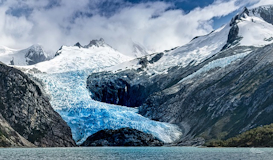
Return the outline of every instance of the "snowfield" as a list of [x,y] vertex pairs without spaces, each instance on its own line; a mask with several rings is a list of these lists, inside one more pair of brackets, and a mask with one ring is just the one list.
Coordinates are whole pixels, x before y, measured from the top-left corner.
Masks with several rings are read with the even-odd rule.
[[273,43],[273,25],[270,24],[266,22],[262,19],[254,16],[246,16],[246,18],[242,18],[242,21],[238,23],[239,29],[239,36],[244,38],[240,41],[240,45],[243,46],[255,46],[260,47]]

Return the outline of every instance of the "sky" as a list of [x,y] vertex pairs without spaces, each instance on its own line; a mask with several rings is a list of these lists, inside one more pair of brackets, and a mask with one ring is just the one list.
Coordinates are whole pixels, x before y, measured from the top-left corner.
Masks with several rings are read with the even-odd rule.
[[47,50],[55,52],[63,45],[69,46],[79,42],[83,45],[88,44],[90,40],[103,38],[112,47],[125,54],[130,54],[133,50],[133,44],[137,44],[145,48],[150,51],[157,52],[186,44],[195,36],[207,34],[213,30],[218,28],[229,22],[232,17],[244,7],[253,7],[261,5],[273,4],[273,0],[159,0],[76,0],[45,0],[41,1],[37,0],[0,0],[0,46],[5,46],[17,49],[28,47],[33,44],[40,44]]

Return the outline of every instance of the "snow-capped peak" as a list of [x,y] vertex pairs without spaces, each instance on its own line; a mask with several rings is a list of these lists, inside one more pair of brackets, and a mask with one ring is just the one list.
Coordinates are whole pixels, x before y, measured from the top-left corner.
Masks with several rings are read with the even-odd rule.
[[26,51],[25,55],[26,61],[28,65],[32,65],[47,60],[48,56],[44,51],[43,47],[42,46],[38,44],[35,44],[25,50]]
[[241,46],[254,46],[258,47],[273,43],[273,7],[271,6],[262,6],[260,7],[248,10],[246,7],[243,12],[236,17],[240,17],[236,20],[236,24],[232,28],[237,27],[238,35],[236,36],[241,38],[239,39],[241,39],[239,43]]
[[0,47],[0,61],[1,61],[6,64],[11,65],[18,65],[20,66],[31,65],[44,61],[48,59],[48,56],[43,49],[41,45],[37,44],[35,44],[25,49],[19,50],[11,49],[7,47]]
[[44,50],[42,46],[38,44],[35,44],[29,47],[30,48],[25,49],[27,52],[25,56],[28,57],[33,55],[34,54],[47,56],[47,55]]
[[110,46],[106,44],[103,38],[98,39],[100,40],[91,40],[89,44],[84,46],[84,48],[97,47],[101,47]]
[[249,15],[251,16],[255,16],[261,18],[268,23],[273,24],[273,5],[265,5],[267,6],[262,6],[255,8],[249,10]]
[[64,49],[64,48],[68,48],[69,47],[69,48],[80,49],[85,50],[84,52],[88,52],[90,51],[86,51],[85,49],[94,50],[92,49],[101,48],[112,48],[110,49],[114,50],[111,46],[105,43],[104,39],[100,38],[102,39],[96,40],[91,40],[88,45],[83,46],[79,43],[81,42],[78,42],[72,46],[65,46],[64,45],[60,47],[60,49],[55,53],[55,57],[61,55]]
[[[251,46],[260,47],[268,44],[273,43],[273,25],[270,23],[269,18],[273,17],[273,7],[269,6],[264,7],[260,7],[259,9],[254,9],[250,10],[245,8],[230,21],[230,23],[214,31],[209,34],[204,36],[200,36],[195,38],[187,44],[170,51],[166,51],[162,57],[156,63],[152,64],[148,64],[146,71],[152,75],[155,74],[163,74],[167,72],[170,67],[176,66],[180,66],[185,67],[190,64],[192,65],[196,65],[213,56],[223,50],[236,46]],[[121,64],[118,66],[113,67],[107,70],[114,71],[123,70],[127,68],[135,68],[139,67],[139,60],[133,60],[133,61]],[[267,19],[252,13],[258,13],[257,10],[259,11],[260,15],[267,13]]]
[[242,12],[233,17],[230,23],[230,26],[236,25],[238,22],[239,21],[243,19],[241,18],[247,18],[245,17],[249,16],[249,10],[245,7]]
[[84,47],[78,42],[73,46],[76,46],[80,48]]
[[81,47],[80,43],[77,43],[77,45],[71,46],[63,46],[58,50],[53,59],[31,66],[25,68],[35,68],[43,72],[52,73],[60,73],[72,71],[83,70],[96,70],[107,67],[115,65],[133,58],[126,56],[104,43],[102,39],[100,40],[94,40],[89,43],[88,47]]

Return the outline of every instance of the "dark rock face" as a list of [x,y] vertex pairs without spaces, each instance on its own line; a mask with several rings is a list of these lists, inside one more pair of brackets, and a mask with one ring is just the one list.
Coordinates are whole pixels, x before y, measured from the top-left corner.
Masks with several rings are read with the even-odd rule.
[[138,59],[140,65],[142,66],[137,69],[129,70],[122,71],[115,74],[110,72],[106,72],[94,73],[89,76],[87,82],[87,87],[91,93],[91,97],[96,100],[108,103],[122,105],[132,107],[140,106],[147,98],[147,97],[153,93],[161,90],[179,81],[181,77],[186,76],[191,73],[193,69],[196,70],[197,68],[190,69],[191,66],[186,67],[186,69],[177,67],[171,68],[167,71],[171,74],[158,75],[154,75],[153,78],[144,71],[148,64],[156,63],[163,55],[163,53],[154,54],[150,61],[146,57]]
[[[96,74],[93,74],[89,76],[87,81],[88,85],[87,86],[91,92],[92,93],[91,97],[96,100],[108,103],[128,106],[131,107],[140,106],[146,98],[149,93],[152,92],[149,88],[144,87],[144,84],[139,83],[137,84],[130,84],[131,82],[131,78],[133,79],[137,77],[138,77],[138,75],[136,71],[132,71],[134,72],[129,73],[131,72],[122,73],[118,75],[113,75],[110,73],[105,72]],[[153,88],[156,89],[158,88]]]
[[3,117],[0,113],[0,147],[34,147],[36,146],[28,141],[12,128],[8,123]]
[[78,42],[73,46],[76,46],[80,48],[82,48],[82,45]]
[[226,49],[232,47],[230,46],[234,46],[239,43],[239,41],[243,38],[238,36],[239,32],[238,22],[242,20],[241,18],[245,18],[245,16],[249,16],[249,10],[246,8],[245,7],[242,13],[241,11],[241,13],[237,15],[233,18],[232,19],[230,23],[230,26],[231,28],[229,32],[227,41],[226,45],[222,48],[222,51]]
[[80,146],[162,146],[163,142],[155,138],[150,134],[144,133],[140,131],[134,129],[126,128],[121,128],[123,129],[113,130],[103,130],[96,133],[87,138],[87,140]]
[[238,36],[239,32],[239,28],[237,24],[233,24],[230,30],[228,35],[228,39],[226,45],[221,49],[224,50],[239,43],[239,41],[243,38]]
[[33,82],[30,78],[20,71],[14,68],[9,67],[1,63],[0,64],[0,112],[4,118],[9,124],[13,129],[30,142],[37,146],[42,147],[66,147],[75,146],[75,142],[72,138],[71,130],[58,114],[54,111],[49,102],[47,97],[43,93],[37,84]]
[[103,40],[102,38],[98,40],[91,40],[89,44],[84,46],[84,48],[89,48],[93,46],[100,47],[105,46],[104,38]]
[[251,13],[255,15],[260,15],[260,17],[261,17],[267,22],[273,25],[273,15],[272,17],[273,13],[273,6],[268,6],[266,7],[262,6],[254,9],[251,9],[250,12]]
[[216,138],[225,139],[236,135],[257,126],[269,124],[273,122],[272,113],[273,115],[273,79],[272,75],[273,71],[273,46],[270,45],[265,47],[255,50],[242,60],[235,62],[227,67],[216,69],[179,84],[173,86],[165,90],[156,93],[149,97],[146,101],[140,108],[140,113],[147,117],[161,121],[179,124],[184,130],[184,136],[199,136],[208,139]]

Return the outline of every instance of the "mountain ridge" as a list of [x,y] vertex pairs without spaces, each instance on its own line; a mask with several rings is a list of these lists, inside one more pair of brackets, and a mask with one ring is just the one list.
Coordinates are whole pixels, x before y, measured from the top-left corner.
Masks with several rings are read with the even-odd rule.
[[[87,86],[92,94],[92,98],[104,102],[134,107],[139,106],[139,113],[146,117],[158,121],[176,124],[180,126],[183,131],[183,136],[181,143],[187,139],[202,137],[206,139],[217,138],[224,139],[235,135],[259,125],[267,124],[273,121],[269,118],[259,117],[260,114],[267,115],[266,110],[270,110],[268,105],[262,102],[267,102],[268,96],[258,96],[259,92],[252,91],[248,93],[238,89],[236,87],[245,84],[254,85],[259,88],[260,92],[266,91],[270,96],[270,86],[266,80],[270,81],[270,77],[255,77],[257,81],[251,81],[251,74],[260,74],[265,75],[271,70],[267,67],[271,65],[271,37],[273,37],[273,25],[260,17],[251,15],[252,10],[245,9],[237,15],[225,26],[207,35],[193,39],[190,43],[170,51],[164,52],[142,57],[107,69],[101,72],[91,74],[88,78],[87,82]],[[240,109],[237,105],[246,103],[247,100],[254,101],[262,107],[250,113],[251,108],[258,108],[253,104],[247,106],[243,105],[246,109]],[[230,93],[241,92],[242,96],[237,95],[233,97]],[[154,63],[149,60],[158,55],[158,58]],[[238,120],[238,125],[233,125],[235,120]],[[268,84],[268,90],[263,87]],[[242,118],[243,114],[250,116]],[[227,107],[234,104],[234,108]],[[245,98],[240,99],[236,98],[237,96]],[[247,66],[256,68],[252,70]],[[248,76],[243,76],[245,71]],[[242,76],[241,80],[235,81]],[[262,60],[264,63],[257,63]],[[228,81],[235,82],[230,84]],[[216,89],[216,93],[212,92]],[[245,96],[249,96],[248,100]],[[243,122],[245,118],[247,122]],[[239,116],[232,116],[236,114]]]
[[[272,111],[272,84],[271,68],[273,60],[272,56],[273,26],[270,19],[272,6],[256,9],[245,9],[239,13],[226,25],[206,35],[197,37],[187,44],[173,49],[136,58],[130,57],[120,53],[108,45],[102,40],[92,40],[88,45],[82,46],[79,42],[72,46],[62,46],[53,59],[24,67],[16,66],[26,73],[40,80],[46,91],[51,97],[50,102],[53,107],[71,127],[73,137],[77,144],[82,144],[92,134],[96,131],[108,129],[118,130],[122,127],[130,127],[154,135],[162,141],[176,145],[190,144],[186,141],[197,139],[204,140],[217,139],[226,139],[259,125],[264,125],[273,122],[269,115]],[[29,52],[30,57],[34,52]],[[138,52],[142,49],[138,47]]]

